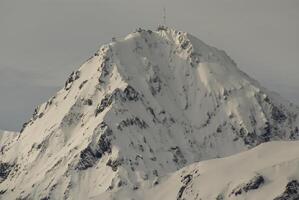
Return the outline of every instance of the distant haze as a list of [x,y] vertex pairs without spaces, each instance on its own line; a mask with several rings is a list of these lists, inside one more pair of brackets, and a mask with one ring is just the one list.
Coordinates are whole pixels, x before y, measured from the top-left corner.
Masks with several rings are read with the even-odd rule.
[[187,0],[183,1],[173,0],[153,0],[149,1],[141,0],[30,0],[23,1],[9,0],[0,0],[0,129],[19,130],[23,122],[29,119],[35,107],[55,94],[63,85],[66,78],[72,70],[76,69],[98,49],[100,45],[109,42],[112,37],[122,37],[140,27],[147,29],[154,29],[163,22],[163,9],[165,5],[167,12],[167,25],[191,33],[208,44],[224,50],[238,63],[239,68],[247,73],[266,87],[281,94],[282,96],[299,105],[299,0]]

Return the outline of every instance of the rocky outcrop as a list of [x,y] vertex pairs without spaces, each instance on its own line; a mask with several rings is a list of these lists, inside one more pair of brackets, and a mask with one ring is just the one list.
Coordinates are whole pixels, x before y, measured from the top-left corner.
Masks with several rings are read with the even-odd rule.
[[0,163],[0,183],[2,182],[7,178],[13,167],[13,165],[9,163],[1,162]]
[[78,163],[76,167],[76,169],[81,170],[85,170],[89,168],[94,166],[98,160],[102,158],[102,156],[106,153],[111,153],[111,143],[112,137],[111,139],[112,134],[112,130],[104,123],[103,123],[99,125],[100,133],[98,134],[101,134],[99,140],[94,144],[89,144],[80,154],[80,158]]
[[285,191],[280,195],[273,200],[298,200],[299,198],[299,182],[297,180],[293,180],[289,182],[288,182],[286,186]]
[[237,196],[243,194],[241,193],[246,193],[251,190],[255,190],[259,188],[263,185],[265,181],[262,175],[257,175],[246,183],[240,185],[233,189],[231,193],[230,192],[230,196],[232,195]]

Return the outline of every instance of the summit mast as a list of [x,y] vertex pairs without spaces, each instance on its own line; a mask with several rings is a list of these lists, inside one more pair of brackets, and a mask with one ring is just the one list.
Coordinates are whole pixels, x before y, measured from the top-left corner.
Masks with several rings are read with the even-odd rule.
[[163,25],[166,26],[166,9],[167,8],[163,7]]

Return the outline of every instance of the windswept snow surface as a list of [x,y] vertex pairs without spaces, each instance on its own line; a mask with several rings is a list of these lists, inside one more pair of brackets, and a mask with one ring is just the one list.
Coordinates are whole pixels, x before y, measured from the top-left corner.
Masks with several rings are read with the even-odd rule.
[[0,130],[0,151],[2,147],[3,148],[4,145],[8,145],[8,144],[13,142],[14,139],[16,139],[19,133],[15,132]]
[[299,142],[283,142],[271,142],[262,144],[251,150],[234,155],[229,157],[200,162],[191,165],[182,169],[167,177],[163,178],[162,184],[147,191],[141,195],[149,199],[165,200],[182,199],[190,200],[201,199],[215,200],[224,199],[268,200],[291,200],[299,199]]
[[[3,173],[0,183],[0,199],[124,199],[118,192],[130,194],[159,185],[159,179],[188,165],[199,161],[227,156],[252,148],[261,143],[274,140],[294,140],[299,138],[298,123],[298,108],[262,87],[255,81],[239,70],[234,62],[222,51],[207,45],[190,34],[165,27],[160,27],[157,31],[138,30],[121,39],[114,39],[111,43],[104,45],[76,71],[69,76],[64,87],[54,96],[36,109],[32,117],[24,126],[19,136],[7,145],[3,146],[0,161]],[[144,199],[145,195],[137,198]]]
[[[228,157],[199,162],[188,166],[176,172],[166,176],[158,180],[155,186],[134,191],[120,190],[114,195],[117,199],[174,200],[195,200],[199,199],[210,200],[240,199],[255,200],[294,200],[299,198],[299,176],[298,172],[299,168],[299,142],[285,142],[278,141],[262,144],[251,150]],[[92,199],[104,199],[109,197],[104,195],[95,197]]]

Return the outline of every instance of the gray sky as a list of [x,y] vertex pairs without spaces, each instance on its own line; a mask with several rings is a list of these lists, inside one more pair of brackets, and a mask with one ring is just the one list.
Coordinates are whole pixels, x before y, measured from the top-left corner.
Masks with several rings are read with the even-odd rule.
[[241,69],[270,89],[277,92],[293,102],[299,104],[299,0],[157,0],[45,0],[0,0],[0,129],[18,130],[24,121],[28,120],[36,106],[46,100],[62,87],[69,73],[78,67],[98,49],[100,45],[108,42],[113,37],[123,36],[139,27],[150,29],[155,29],[157,25],[162,22],[162,9],[164,5],[167,9],[167,24],[172,27],[189,32],[209,44],[226,51],[238,64]]

